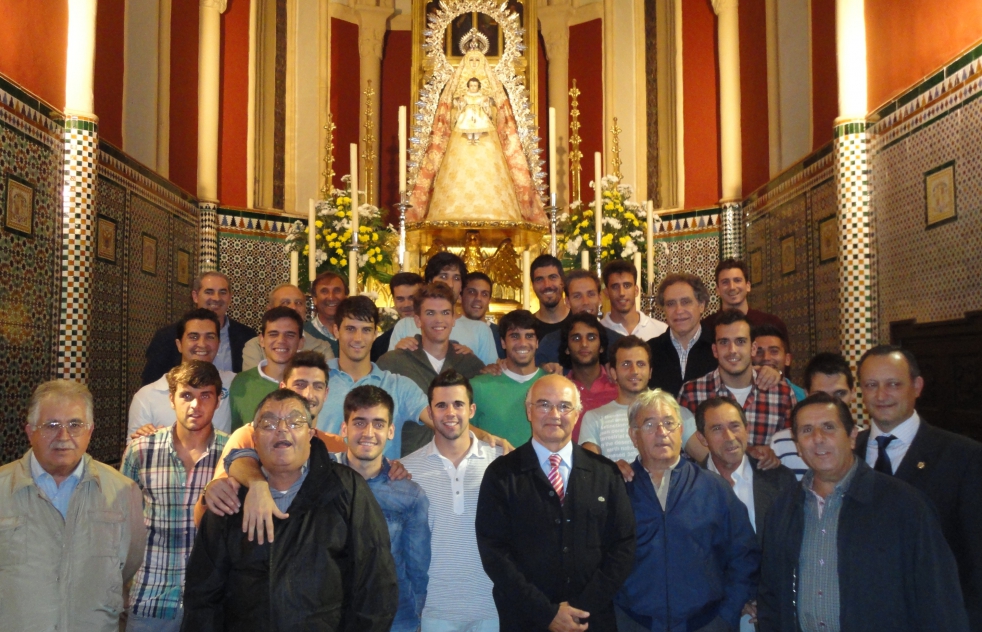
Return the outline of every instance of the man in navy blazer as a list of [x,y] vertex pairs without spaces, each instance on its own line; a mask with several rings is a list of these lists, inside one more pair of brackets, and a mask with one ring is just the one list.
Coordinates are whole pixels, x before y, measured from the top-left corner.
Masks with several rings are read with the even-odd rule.
[[858,369],[864,405],[873,422],[870,429],[858,434],[855,453],[874,469],[903,481],[922,491],[937,511],[945,537],[955,557],[971,630],[982,632],[982,444],[962,436],[928,425],[916,412],[915,403],[924,385],[916,359],[912,353],[900,347],[881,345],[868,350],[861,358]]
[[535,382],[526,399],[526,411],[532,427],[532,439],[514,451],[493,461],[485,473],[477,506],[476,535],[484,569],[494,584],[493,597],[498,611],[501,629],[510,632],[557,630],[567,631],[616,632],[612,598],[633,568],[635,544],[634,519],[621,474],[610,460],[582,449],[570,440],[580,409],[579,394],[573,383],[559,375],[548,375]]
[[[238,373],[242,371],[242,352],[246,343],[258,335],[255,330],[227,316],[227,311],[232,298],[231,282],[225,274],[215,271],[201,273],[193,282],[191,297],[195,307],[206,308],[214,312],[222,325],[220,332],[220,347],[213,363],[220,370]],[[141,381],[144,386],[157,380],[172,368],[180,364],[183,358],[176,345],[176,322],[158,329],[145,352],[146,363],[141,376]]]

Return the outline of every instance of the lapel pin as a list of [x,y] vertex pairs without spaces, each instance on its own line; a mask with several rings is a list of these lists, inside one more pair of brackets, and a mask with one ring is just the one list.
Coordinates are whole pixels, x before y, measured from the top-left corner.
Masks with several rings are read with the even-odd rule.
[[921,461],[917,463],[917,468],[920,469],[924,469],[926,465],[926,463],[922,461]]
[[603,496],[599,496],[601,497],[598,497],[598,501],[601,502],[605,502],[605,498]]

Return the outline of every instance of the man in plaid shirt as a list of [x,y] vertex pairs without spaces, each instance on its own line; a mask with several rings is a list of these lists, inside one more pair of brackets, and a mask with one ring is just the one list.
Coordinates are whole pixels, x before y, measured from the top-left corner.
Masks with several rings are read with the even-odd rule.
[[130,610],[126,628],[127,632],[178,632],[182,624],[185,568],[196,534],[192,510],[207,483],[211,480],[228,436],[212,427],[212,418],[219,405],[222,383],[221,375],[212,363],[189,359],[166,374],[171,405],[176,413],[176,422],[149,435],[137,438],[127,448],[122,459],[121,472],[137,483],[143,493],[145,522],[148,532],[145,559],[134,580],[130,592]]
[[719,363],[718,368],[703,377],[684,383],[678,397],[678,403],[694,412],[701,402],[714,396],[725,397],[736,401],[742,406],[747,418],[748,430],[748,453],[769,466],[774,459],[773,451],[767,445],[773,434],[789,426],[790,413],[797,401],[789,386],[783,380],[763,391],[756,384],[756,373],[751,362],[756,347],[751,341],[751,328],[746,316],[738,310],[730,309],[720,313],[715,323],[715,340],[713,344],[713,352]]

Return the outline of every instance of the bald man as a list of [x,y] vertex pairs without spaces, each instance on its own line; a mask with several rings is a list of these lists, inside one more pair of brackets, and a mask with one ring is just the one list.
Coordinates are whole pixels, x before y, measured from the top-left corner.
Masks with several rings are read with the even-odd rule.
[[[512,452],[495,460],[488,468],[483,479],[477,508],[476,535],[484,569],[494,584],[493,594],[502,630],[519,631],[565,630],[616,631],[616,625],[612,599],[632,570],[635,547],[635,521],[618,466],[606,458],[584,450],[572,441],[572,433],[580,413],[579,391],[571,381],[559,375],[548,375],[535,382],[526,398],[526,413],[531,425],[532,439]],[[517,532],[529,537],[514,538]]]

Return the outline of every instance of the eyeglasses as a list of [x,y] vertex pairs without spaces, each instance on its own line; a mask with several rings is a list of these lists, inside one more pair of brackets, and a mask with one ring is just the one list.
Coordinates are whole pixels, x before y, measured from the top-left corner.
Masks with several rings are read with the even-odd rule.
[[73,437],[77,437],[84,433],[90,426],[90,422],[74,419],[64,423],[54,421],[39,423],[35,424],[34,428],[46,437],[55,437],[61,434],[62,429],[67,430],[68,434]]
[[259,430],[265,432],[275,432],[280,427],[281,423],[286,425],[287,429],[291,431],[297,430],[309,424],[310,420],[308,416],[298,411],[295,411],[283,417],[279,417],[273,413],[265,413],[254,421],[254,427]]
[[533,408],[541,414],[544,415],[550,414],[553,409],[557,410],[560,415],[566,415],[578,409],[571,403],[567,402],[560,402],[557,404],[552,404],[551,402],[544,400],[540,400],[533,403]]
[[653,434],[656,430],[656,428],[662,428],[668,433],[674,432],[682,424],[678,421],[674,420],[665,420],[659,421],[649,420],[638,426],[634,426],[633,429],[642,431],[645,434]]

